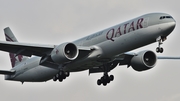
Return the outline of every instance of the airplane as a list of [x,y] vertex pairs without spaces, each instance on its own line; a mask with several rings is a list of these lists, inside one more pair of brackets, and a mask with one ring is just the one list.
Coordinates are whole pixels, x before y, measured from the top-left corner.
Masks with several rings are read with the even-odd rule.
[[96,73],[103,73],[103,76],[97,80],[97,85],[101,85],[101,84],[105,86],[114,80],[114,76],[107,74],[112,70],[119,65],[127,65],[127,67],[131,67],[135,70],[139,72],[144,71],[151,69],[156,66],[157,59],[180,59],[179,57],[158,57],[153,51],[149,50],[144,50],[137,53],[129,52],[135,49],[157,42],[158,44],[156,51],[158,53],[163,53],[164,49],[160,46],[166,39],[169,34],[173,31],[176,25],[176,22],[172,16],[168,14],[164,13],[149,13],[130,20],[92,34],[71,42],[67,42],[57,45],[44,45],[18,42],[15,36],[9,27],[6,27],[4,30],[6,41],[0,41],[0,50],[2,51],[9,52],[12,68],[11,70],[0,70],[0,74],[5,75],[5,80],[18,81],[23,82],[44,82],[53,79],[54,82],[58,80],[61,82],[70,76],[70,72],[78,72],[88,70],[89,74]]

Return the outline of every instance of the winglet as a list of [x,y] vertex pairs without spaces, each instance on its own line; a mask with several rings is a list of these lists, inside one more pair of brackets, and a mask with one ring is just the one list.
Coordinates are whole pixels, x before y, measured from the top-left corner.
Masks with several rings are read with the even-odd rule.
[[9,27],[6,27],[4,30],[5,38],[6,36],[6,41],[17,42],[18,42],[12,31],[11,31]]

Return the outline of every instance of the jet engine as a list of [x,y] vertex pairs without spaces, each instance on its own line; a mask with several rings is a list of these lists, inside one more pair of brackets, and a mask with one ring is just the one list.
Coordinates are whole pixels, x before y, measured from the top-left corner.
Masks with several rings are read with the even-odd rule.
[[71,43],[64,43],[62,44],[58,45],[60,46],[55,47],[51,53],[51,57],[52,61],[56,62],[57,63],[61,63],[59,64],[64,63],[65,63],[73,60],[77,58],[79,53],[79,51],[75,44]]
[[133,69],[140,72],[141,71],[149,70],[150,69],[154,67],[156,63],[157,59],[156,54],[154,52],[150,51],[142,51],[140,52],[135,56],[131,59],[131,65]]

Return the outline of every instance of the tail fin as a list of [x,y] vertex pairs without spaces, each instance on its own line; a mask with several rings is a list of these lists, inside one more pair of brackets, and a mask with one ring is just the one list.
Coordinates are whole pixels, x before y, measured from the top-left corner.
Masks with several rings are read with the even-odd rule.
[[[10,58],[11,62],[12,68],[14,67],[21,62],[29,58],[26,57],[21,55],[19,55],[13,53],[9,53]],[[6,41],[14,42],[18,42],[18,41],[12,32],[9,27],[8,27],[4,29],[4,33],[5,35]]]

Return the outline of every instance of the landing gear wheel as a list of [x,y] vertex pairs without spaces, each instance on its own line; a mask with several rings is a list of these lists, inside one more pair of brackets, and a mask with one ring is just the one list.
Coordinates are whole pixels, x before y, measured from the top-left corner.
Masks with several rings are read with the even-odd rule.
[[156,50],[157,53],[163,53],[164,49],[161,47],[157,47]]
[[105,75],[103,76],[99,79],[97,81],[97,85],[99,85],[103,84],[105,86],[109,83],[114,80],[114,76],[113,75],[107,76],[109,75]]
[[164,48],[160,48],[160,53],[163,53],[164,50],[162,49]]
[[71,74],[68,72],[61,71],[53,77],[53,81],[55,81],[59,80],[61,82],[69,76]]
[[66,76],[64,75],[61,77],[64,79],[66,79]]
[[101,83],[101,79],[98,79],[97,81],[97,85],[101,85],[102,81]]
[[59,82],[62,82],[63,80],[63,78],[61,76],[59,79]]
[[66,77],[69,77],[70,75],[70,73],[69,72],[65,72]]
[[53,78],[53,81],[57,81],[57,77],[55,75]]
[[108,77],[106,81],[108,82],[106,83],[110,83],[110,78]]
[[107,82],[104,81],[103,84],[105,87],[107,84]]
[[109,79],[110,77],[110,81],[113,81],[114,80],[114,76],[112,75],[110,75]]
[[158,46],[156,49],[157,54],[158,53],[160,52],[160,48]]

